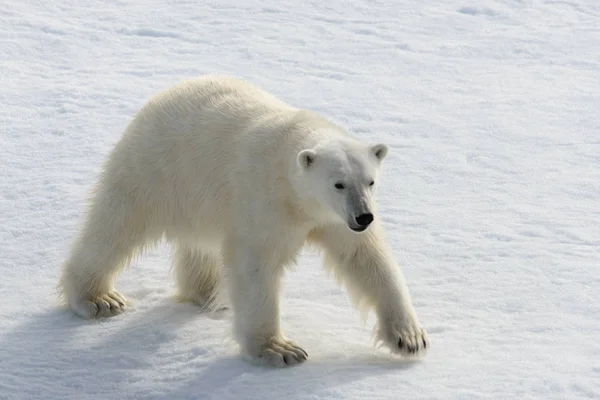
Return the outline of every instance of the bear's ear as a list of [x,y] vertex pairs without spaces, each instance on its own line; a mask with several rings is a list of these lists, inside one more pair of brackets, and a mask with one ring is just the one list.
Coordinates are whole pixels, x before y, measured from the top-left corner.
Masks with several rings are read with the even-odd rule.
[[370,150],[375,157],[380,161],[382,161],[387,155],[389,151],[389,147],[385,144],[381,143],[379,144],[371,145]]
[[300,167],[300,168],[305,169],[311,166],[314,162],[317,155],[315,151],[311,149],[306,149],[299,152],[297,158],[297,162]]

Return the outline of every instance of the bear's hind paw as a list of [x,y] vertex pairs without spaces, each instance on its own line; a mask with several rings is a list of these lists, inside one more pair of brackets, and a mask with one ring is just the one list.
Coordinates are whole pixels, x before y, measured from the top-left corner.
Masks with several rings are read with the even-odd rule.
[[91,319],[114,316],[123,312],[127,303],[126,298],[116,291],[112,291],[92,298],[84,299],[74,304],[71,304],[72,309],[80,316],[86,319]]

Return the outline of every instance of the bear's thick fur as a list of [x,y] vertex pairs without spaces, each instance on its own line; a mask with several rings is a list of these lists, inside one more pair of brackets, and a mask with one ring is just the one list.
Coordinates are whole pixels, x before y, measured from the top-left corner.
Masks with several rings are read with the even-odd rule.
[[375,215],[374,193],[381,163],[389,150],[385,144],[367,145],[315,113],[291,107],[248,82],[225,76],[206,76],[182,82],[150,99],[137,114],[108,158],[98,183],[82,229],[63,268],[59,286],[66,302],[79,315],[85,318],[110,316],[123,311],[126,299],[113,288],[119,271],[139,250],[165,236],[175,249],[175,273],[181,296],[206,307],[213,305],[224,278],[233,312],[234,334],[244,356],[254,362],[275,366],[294,365],[307,359],[306,351],[282,335],[279,323],[280,282],[285,266],[293,263],[302,246],[308,243],[319,246],[324,251],[324,263],[345,286],[357,306],[374,311],[378,318],[377,336],[394,352],[407,354],[422,353],[428,344],[427,335],[416,316],[404,278],[385,240],[379,220]]

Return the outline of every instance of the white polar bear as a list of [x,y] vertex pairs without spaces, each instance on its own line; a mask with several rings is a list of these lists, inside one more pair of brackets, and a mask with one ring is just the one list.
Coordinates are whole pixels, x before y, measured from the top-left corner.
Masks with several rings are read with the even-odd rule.
[[175,274],[181,296],[206,307],[214,306],[221,282],[225,280],[233,312],[234,334],[244,356],[251,361],[273,366],[293,365],[305,361],[308,354],[299,346],[282,335],[279,318],[280,281],[286,265],[292,264],[304,244],[318,245],[324,252],[324,263],[346,287],[353,301],[364,310],[374,310],[378,318],[377,338],[397,354],[422,354],[428,344],[428,338],[417,317],[402,273],[385,241],[380,223],[375,216],[374,193],[381,162],[389,151],[385,144],[366,145],[326,119],[311,112],[291,107],[248,82],[226,76],[207,76],[185,81],[151,98],[129,125],[107,160],[83,227],[63,268],[59,286],[62,296],[75,313],[87,319],[116,315],[125,308],[126,300],[112,286],[119,271],[138,251],[164,237],[175,246]]

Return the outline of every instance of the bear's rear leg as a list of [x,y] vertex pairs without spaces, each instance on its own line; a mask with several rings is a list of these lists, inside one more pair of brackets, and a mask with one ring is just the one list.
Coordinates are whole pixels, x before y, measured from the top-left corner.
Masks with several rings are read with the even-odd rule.
[[215,309],[223,305],[223,299],[220,295],[222,291],[220,287],[221,281],[221,266],[222,262],[219,255],[199,249],[193,249],[183,245],[177,245],[175,252],[175,276],[180,298],[185,301],[190,301],[198,305],[204,309]]
[[128,197],[121,195],[120,191],[101,188],[99,193],[94,199],[82,230],[73,247],[69,258],[64,264],[59,284],[60,294],[76,314],[87,319],[112,316],[121,313],[127,304],[126,298],[113,289],[113,285],[119,271],[133,255],[147,240],[147,223],[139,208],[133,207]]
[[107,238],[93,238],[85,233],[75,246],[69,260],[65,263],[59,285],[62,296],[74,312],[81,317],[88,319],[113,316],[122,312],[127,303],[125,297],[113,289],[113,285],[116,275],[127,257],[126,253],[123,249],[122,244],[114,243]]

